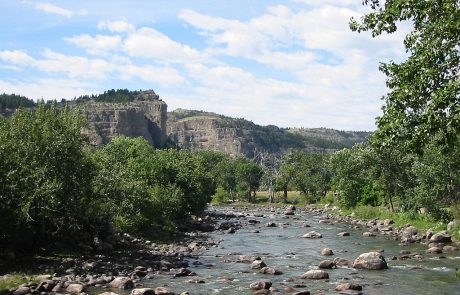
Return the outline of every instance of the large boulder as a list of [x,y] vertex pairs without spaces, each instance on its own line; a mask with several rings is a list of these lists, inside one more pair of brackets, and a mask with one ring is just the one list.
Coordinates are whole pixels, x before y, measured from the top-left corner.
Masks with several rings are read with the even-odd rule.
[[389,268],[382,254],[378,252],[367,252],[369,253],[365,253],[361,254],[358,258],[356,258],[353,264],[353,268],[361,269],[376,270],[385,269]]
[[320,262],[318,266],[321,269],[333,269],[331,268],[336,267],[336,263],[335,265],[334,261],[330,260],[324,260]]
[[451,236],[448,233],[444,232],[434,234],[430,239],[430,242],[439,243],[448,243],[452,242]]
[[303,279],[312,279],[316,280],[321,279],[329,279],[329,277],[328,273],[322,270],[311,270],[301,275],[302,280]]
[[268,290],[272,285],[273,284],[269,281],[257,281],[252,283],[251,282],[250,286],[249,286],[251,290]]
[[262,260],[254,260],[251,264],[251,268],[254,269],[259,269],[263,268],[267,266]]
[[362,286],[357,284],[347,283],[343,283],[345,284],[340,284],[336,286],[335,290],[338,291],[354,290],[358,291],[362,291]]
[[323,250],[322,248],[321,255],[326,256],[330,256],[334,254],[332,250],[333,249],[328,248],[324,248]]
[[79,294],[83,292],[85,288],[85,286],[80,284],[71,284],[66,288],[66,292],[72,294]]
[[155,289],[155,294],[158,295],[174,295],[176,294],[169,289],[170,288],[162,287],[158,287],[156,288]]
[[131,291],[131,295],[155,295],[155,290],[150,288],[136,288]]
[[134,284],[132,280],[130,278],[126,277],[118,277],[111,281],[109,285],[109,286],[113,288],[124,289],[129,289],[134,288]]
[[262,268],[261,268],[259,272],[263,274],[266,274],[279,275],[283,274],[283,272],[277,269],[276,269],[269,267],[264,267]]
[[311,231],[309,232],[304,235],[303,234],[303,238],[308,238],[312,239],[317,238],[322,238],[322,234],[319,233],[315,231]]

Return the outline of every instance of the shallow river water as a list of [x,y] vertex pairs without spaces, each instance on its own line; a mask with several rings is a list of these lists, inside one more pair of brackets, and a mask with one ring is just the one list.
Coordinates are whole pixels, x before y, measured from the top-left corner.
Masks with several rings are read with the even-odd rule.
[[[399,246],[397,241],[390,240],[379,234],[375,237],[362,237],[363,229],[354,229],[348,224],[337,223],[329,224],[319,223],[320,217],[297,210],[295,216],[283,216],[282,210],[248,209],[211,208],[210,211],[215,210],[246,216],[245,220],[254,219],[261,222],[257,224],[244,226],[233,234],[229,234],[218,231],[209,234],[210,238],[221,241],[219,245],[206,251],[198,260],[202,265],[193,265],[194,260],[190,258],[190,269],[206,282],[201,284],[186,282],[193,277],[170,278],[171,276],[159,276],[143,284],[147,287],[167,286],[178,294],[183,291],[188,291],[192,294],[253,294],[249,289],[249,283],[259,280],[270,280],[281,295],[285,293],[284,289],[289,286],[299,290],[308,290],[313,294],[338,294],[334,289],[337,284],[348,282],[363,285],[363,294],[416,294],[420,295],[443,294],[460,294],[460,278],[455,277],[455,267],[460,267],[460,252],[434,255],[425,253],[426,245]],[[343,267],[327,270],[331,279],[317,281],[300,279],[299,276],[310,269],[316,269],[321,260],[342,257],[352,261],[362,253],[383,248],[383,255],[387,261],[389,270],[359,270]],[[258,255],[268,266],[281,270],[284,274],[278,275],[259,274],[257,270],[252,270],[249,264],[237,262],[239,255]],[[394,256],[400,256],[401,249],[421,253],[426,259],[390,260]],[[307,239],[301,237],[312,229],[324,235],[322,239]],[[319,253],[326,246],[334,251],[333,257],[324,257]],[[266,222],[275,222],[277,227],[265,227]],[[350,236],[337,236],[338,232],[348,231]],[[244,221],[243,217],[229,220],[233,222]],[[307,223],[312,227],[303,227]],[[257,229],[261,233],[252,233]]]

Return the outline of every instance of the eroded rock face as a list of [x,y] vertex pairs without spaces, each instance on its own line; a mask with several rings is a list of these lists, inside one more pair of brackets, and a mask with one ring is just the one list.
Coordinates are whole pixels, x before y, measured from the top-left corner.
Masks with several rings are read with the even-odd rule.
[[136,137],[140,136],[146,139],[148,142],[156,147],[161,147],[165,145],[166,137],[167,104],[160,100],[151,100],[147,101],[135,101],[127,103],[119,103],[91,102],[83,104],[81,107],[82,112],[85,116],[88,122],[88,127],[83,132],[89,136],[91,144],[96,145],[103,145],[109,143],[115,138],[122,135],[130,137]]

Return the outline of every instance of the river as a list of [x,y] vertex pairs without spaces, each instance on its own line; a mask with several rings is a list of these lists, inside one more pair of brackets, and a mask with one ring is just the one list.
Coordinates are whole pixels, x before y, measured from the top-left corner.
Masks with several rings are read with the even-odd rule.
[[[188,291],[192,294],[254,294],[249,288],[250,283],[260,280],[269,280],[280,294],[286,294],[285,288],[292,287],[298,291],[308,290],[313,294],[338,294],[334,289],[338,284],[347,282],[359,284],[363,287],[363,294],[380,294],[385,295],[416,294],[421,295],[460,294],[460,278],[455,276],[455,267],[460,267],[460,252],[441,254],[425,254],[426,245],[416,244],[409,246],[400,246],[397,242],[379,234],[375,237],[362,237],[363,229],[354,229],[350,224],[334,223],[319,223],[320,216],[297,210],[294,216],[283,216],[283,209],[241,208],[233,209],[225,207],[210,207],[210,209],[235,214],[239,216],[229,221],[246,224],[233,234],[217,231],[208,234],[210,238],[221,241],[218,245],[207,249],[197,261],[189,259],[190,267],[205,283],[192,283],[188,282],[192,277],[171,278],[171,276],[159,276],[150,281],[144,282],[145,287],[167,286],[178,294],[183,291]],[[329,274],[329,280],[308,280],[300,279],[300,275],[311,269],[316,269],[321,260],[341,257],[352,261],[362,253],[381,249],[389,267],[385,270],[356,270],[348,267],[326,270]],[[260,256],[267,265],[282,271],[281,275],[272,275],[262,274],[250,268],[250,264],[238,262],[239,255],[251,255]],[[391,257],[401,257],[400,250],[406,250],[412,253],[418,252],[424,256],[424,260],[408,259],[391,260]],[[322,233],[323,239],[306,239],[301,236],[312,230]],[[326,246],[334,251],[333,257],[323,257],[320,252]],[[349,231],[350,236],[337,236],[338,232]],[[267,222],[274,222],[277,227],[265,227]],[[249,219],[258,220],[257,224],[247,224]],[[308,223],[311,227],[303,227]]]

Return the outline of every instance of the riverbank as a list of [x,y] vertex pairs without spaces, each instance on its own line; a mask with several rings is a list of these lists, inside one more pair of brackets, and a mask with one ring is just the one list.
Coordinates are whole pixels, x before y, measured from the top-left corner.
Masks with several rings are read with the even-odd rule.
[[[123,295],[184,294],[287,294],[407,294],[411,293],[426,294],[451,294],[460,287],[460,281],[455,278],[455,269],[459,263],[458,251],[441,253],[426,253],[427,246],[423,239],[418,242],[402,244],[398,233],[404,231],[389,221],[362,221],[331,215],[332,208],[264,206],[246,204],[221,207],[210,206],[206,214],[195,225],[201,230],[187,230],[185,239],[172,244],[160,245],[132,237],[125,240],[133,245],[142,246],[139,254],[135,247],[126,247],[124,251],[80,257],[62,258],[55,264],[63,264],[62,269],[54,274],[47,273],[42,270],[40,280],[3,293],[18,295],[52,293],[78,293],[99,294],[110,292]],[[67,265],[65,258],[74,264]],[[411,238],[418,235],[411,232]]]

